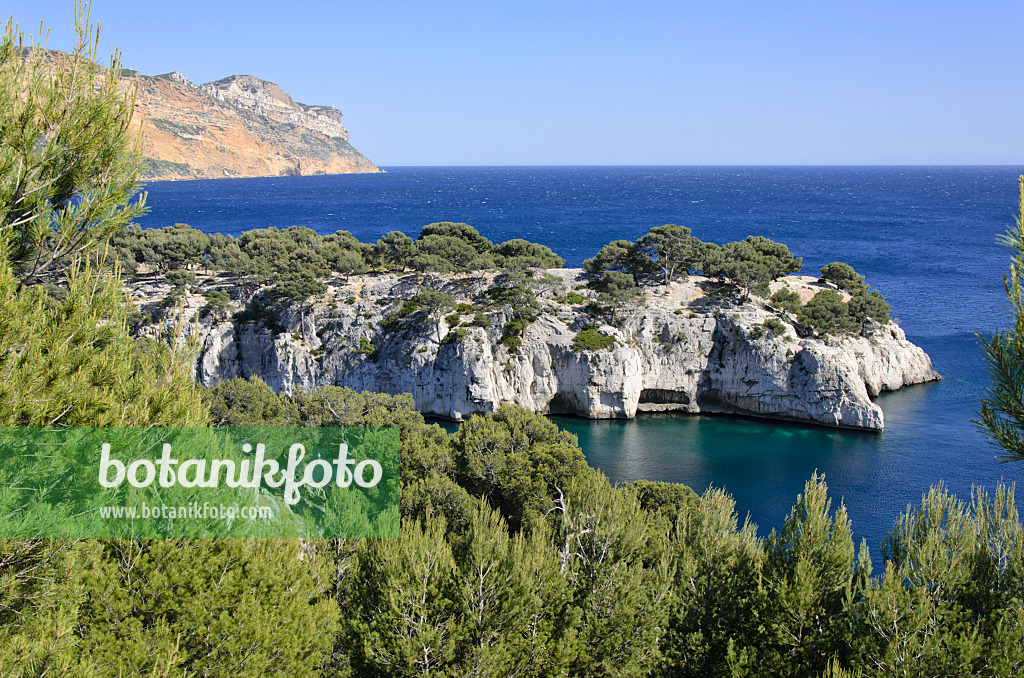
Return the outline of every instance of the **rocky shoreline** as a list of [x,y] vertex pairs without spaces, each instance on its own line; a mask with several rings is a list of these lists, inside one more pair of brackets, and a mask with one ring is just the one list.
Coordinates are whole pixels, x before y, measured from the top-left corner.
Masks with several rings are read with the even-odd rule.
[[[883,412],[871,399],[881,392],[939,379],[925,351],[908,341],[897,323],[871,324],[858,335],[801,338],[791,316],[754,296],[744,302],[714,294],[716,284],[698,275],[667,284],[644,286],[644,305],[620,314],[614,327],[594,316],[587,305],[589,274],[579,269],[552,269],[547,272],[564,280],[564,289],[577,289],[576,303],[552,293],[541,297],[541,309],[515,349],[502,342],[502,326],[512,318],[509,309],[489,309],[489,328],[473,324],[473,312],[432,319],[420,314],[397,320],[395,309],[422,289],[420,276],[388,274],[331,278],[326,294],[301,303],[269,302],[266,289],[226,275],[201,278],[195,291],[184,295],[180,317],[198,349],[194,376],[206,386],[235,377],[256,376],[283,394],[327,384],[387,393],[411,393],[417,408],[425,414],[457,421],[475,413],[493,411],[508,401],[542,413],[572,414],[590,418],[632,418],[639,412],[727,413],[808,422],[835,427],[880,431],[884,426]],[[164,319],[137,329],[143,335],[166,331],[179,318],[161,302],[172,287],[159,277],[142,278],[129,289],[136,306]],[[495,282],[495,271],[434,276],[432,286],[466,303]],[[617,342],[605,350],[576,350],[572,340],[584,327],[594,327]],[[784,286],[806,296],[821,288],[811,277],[789,276],[771,284],[774,290]],[[223,290],[231,295],[230,307],[212,312],[202,293]],[[780,318],[786,330],[778,336],[762,330],[765,319]],[[452,323],[464,330],[454,334]]]

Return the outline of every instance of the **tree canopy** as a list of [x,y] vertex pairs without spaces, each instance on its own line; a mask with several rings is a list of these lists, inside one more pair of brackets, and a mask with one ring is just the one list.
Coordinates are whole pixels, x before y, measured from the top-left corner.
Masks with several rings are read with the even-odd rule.
[[685,274],[702,264],[701,242],[692,236],[689,228],[670,224],[662,226],[653,228],[645,235],[638,240],[637,245],[647,253],[663,273],[665,283],[670,283],[678,271]]
[[824,266],[820,269],[821,275],[819,282],[823,283],[828,282],[835,284],[838,288],[846,291],[852,294],[857,294],[866,293],[867,287],[864,283],[864,276],[859,274],[848,264],[841,262],[833,262]]

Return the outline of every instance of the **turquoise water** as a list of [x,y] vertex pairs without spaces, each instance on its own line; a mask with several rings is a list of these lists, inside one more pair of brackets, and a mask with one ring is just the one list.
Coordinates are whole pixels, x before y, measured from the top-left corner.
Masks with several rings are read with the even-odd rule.
[[878,435],[737,418],[646,416],[627,422],[556,418],[558,424],[578,435],[588,461],[617,483],[643,478],[685,483],[701,491],[710,484],[726,487],[736,498],[738,510],[766,530],[779,526],[806,481],[816,469],[824,473],[834,497],[845,499],[857,538],[865,537],[876,554],[879,541],[909,503],[917,503],[928,486],[941,481],[963,496],[974,486],[1021,478],[1024,468],[997,464],[992,450],[971,423],[987,380],[974,332],[988,332],[1007,321],[1002,275],[1008,265],[1007,253],[994,242],[1015,214],[1019,167],[460,167],[452,168],[389,168],[386,174],[151,183],[147,186],[152,213],[141,221],[146,227],[185,222],[209,232],[237,233],[254,227],[302,225],[327,234],[343,228],[368,242],[393,229],[416,235],[424,224],[440,220],[466,221],[496,243],[518,236],[549,245],[574,267],[612,239],[637,237],[663,222],[685,224],[704,240],[723,242],[758,233],[786,243],[805,263],[805,275],[836,259],[850,263],[887,297],[909,338],[929,352],[944,381],[880,396],[887,429]]
[[990,487],[1001,481],[1012,482],[1020,477],[1021,468],[995,463],[992,449],[970,422],[984,389],[984,373],[974,337],[964,336],[926,342],[943,355],[959,354],[962,359],[946,364],[943,382],[912,386],[876,398],[885,415],[886,427],[882,433],[863,433],[737,417],[709,416],[647,415],[630,421],[612,420],[593,422],[572,418],[556,418],[559,425],[577,435],[591,465],[598,467],[615,482],[626,482],[642,478],[684,483],[701,492],[710,485],[724,487],[734,496],[741,517],[748,514],[764,533],[782,523],[807,479],[816,471],[824,474],[833,498],[845,501],[857,539],[866,538],[875,553],[882,538],[908,503],[916,504],[930,485],[941,482],[965,497],[975,484]]

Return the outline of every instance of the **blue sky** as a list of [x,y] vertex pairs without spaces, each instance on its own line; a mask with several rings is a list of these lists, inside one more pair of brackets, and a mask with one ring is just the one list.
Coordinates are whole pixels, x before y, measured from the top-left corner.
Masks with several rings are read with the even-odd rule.
[[[151,75],[177,69],[197,83],[245,72],[276,82],[299,101],[334,105],[343,111],[353,144],[380,165],[713,164],[1018,164],[1024,162],[1024,2],[849,2],[558,2],[435,1],[431,2],[195,1],[160,3],[94,0],[91,16],[102,24],[102,49],[122,48],[125,65]],[[0,16],[13,16],[25,32],[36,33],[41,19],[50,31],[49,47],[67,49],[72,37],[73,0],[1,0]]]

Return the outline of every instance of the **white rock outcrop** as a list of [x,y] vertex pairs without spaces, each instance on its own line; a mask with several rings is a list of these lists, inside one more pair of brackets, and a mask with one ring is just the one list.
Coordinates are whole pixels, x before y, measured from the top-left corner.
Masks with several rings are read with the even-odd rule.
[[[256,375],[277,391],[288,393],[328,384],[388,393],[411,393],[418,409],[427,414],[456,420],[512,402],[543,413],[571,413],[590,418],[629,418],[646,411],[715,412],[804,421],[831,426],[881,431],[884,424],[882,410],[870,399],[881,392],[939,379],[924,351],[908,341],[895,323],[873,326],[857,336],[801,339],[788,319],[754,300],[742,304],[705,297],[705,280],[696,276],[673,284],[646,288],[646,306],[621,314],[615,326],[599,323],[583,306],[544,298],[540,317],[529,325],[520,348],[511,350],[499,341],[510,311],[489,310],[490,327],[473,326],[474,313],[461,314],[459,326],[466,331],[461,340],[445,341],[451,329],[444,318],[424,318],[422,312],[397,319],[396,308],[421,288],[414,276],[381,275],[334,279],[323,299],[280,307],[251,323],[200,312],[206,303],[200,294],[187,295],[183,318],[198,346],[195,377],[206,386],[226,379]],[[494,274],[450,275],[440,282],[446,292],[465,302],[490,283]],[[618,340],[610,350],[578,352],[571,347],[577,332],[590,324]],[[206,280],[200,290],[223,289],[233,294],[235,311],[253,303],[237,282],[225,277]],[[154,309],[169,286],[158,281],[134,287],[135,303]],[[582,270],[556,269],[571,290],[586,279]],[[784,319],[785,332],[775,337],[761,325],[771,316]]]

